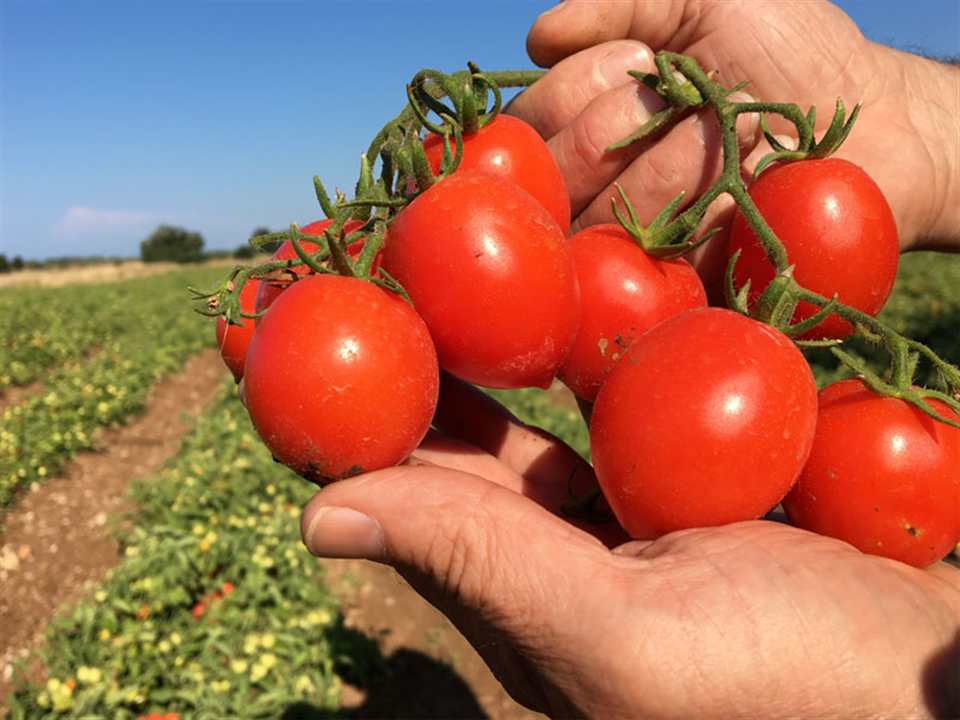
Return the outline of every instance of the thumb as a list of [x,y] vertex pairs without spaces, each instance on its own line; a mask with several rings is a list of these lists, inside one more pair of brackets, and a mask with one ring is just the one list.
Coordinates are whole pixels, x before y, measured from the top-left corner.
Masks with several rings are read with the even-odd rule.
[[551,67],[560,60],[586,48],[611,40],[628,39],[641,40],[655,49],[663,47],[672,39],[687,17],[691,2],[669,2],[641,0],[565,0],[539,16],[529,31],[527,39],[527,51],[533,62],[543,67]]
[[302,539],[312,554],[322,557],[362,558],[390,564],[425,581],[427,598],[459,624],[457,615],[475,614],[509,635],[528,635],[545,626],[571,621],[555,614],[574,610],[569,603],[556,603],[556,598],[576,598],[579,594],[574,586],[590,573],[589,563],[609,554],[599,541],[550,513],[535,502],[511,490],[469,473],[433,466],[399,466],[331,484],[316,495],[305,508],[301,522]]

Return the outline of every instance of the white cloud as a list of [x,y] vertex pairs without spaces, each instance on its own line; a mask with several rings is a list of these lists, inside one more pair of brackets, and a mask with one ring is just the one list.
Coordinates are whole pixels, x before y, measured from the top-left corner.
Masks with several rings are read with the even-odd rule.
[[163,217],[157,214],[143,211],[121,210],[81,207],[74,206],[57,222],[53,229],[53,233],[61,238],[74,239],[100,237],[138,237],[156,225],[163,221]]

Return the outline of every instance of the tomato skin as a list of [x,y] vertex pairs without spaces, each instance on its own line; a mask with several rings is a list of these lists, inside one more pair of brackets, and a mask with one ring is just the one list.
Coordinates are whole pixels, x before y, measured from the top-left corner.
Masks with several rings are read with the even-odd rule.
[[256,430],[276,459],[302,476],[319,484],[398,464],[414,450],[427,432],[437,404],[439,377],[436,354],[425,325],[407,301],[366,281],[333,275],[311,275],[295,283],[278,297],[258,326],[248,353],[245,383],[246,405]]
[[[783,500],[784,509],[793,525],[848,542],[864,552],[891,558],[921,568],[942,559],[960,540],[960,430],[935,420],[901,399],[882,397],[872,392],[858,378],[836,382],[820,390],[817,429],[812,452],[794,488]],[[931,399],[930,404],[943,416],[956,420],[959,416],[944,403]]]
[[[268,308],[281,293],[295,281],[292,280],[262,281],[255,303],[255,310],[257,314]],[[298,256],[291,241],[287,239],[271,256],[270,261],[297,259]],[[308,224],[299,230],[300,234],[311,235],[321,235],[333,223],[333,219],[322,219]],[[311,269],[305,265],[297,265],[288,269],[301,278],[313,273]],[[347,221],[344,225],[344,233],[349,234],[363,226],[361,221]],[[348,247],[347,251],[349,256],[355,260],[362,248],[362,243],[358,242]],[[301,245],[308,254],[316,253],[319,249],[319,245],[308,241],[301,241]],[[380,263],[375,259],[373,267],[377,267]]]
[[705,308],[686,311],[663,321],[636,340],[610,372],[597,397],[591,420],[591,450],[598,481],[619,522],[633,538],[652,539],[674,530],[721,525],[760,517],[774,507],[792,486],[809,454],[815,429],[816,388],[812,372],[797,347],[779,331],[723,308]]
[[404,287],[433,336],[442,368],[468,382],[494,388],[548,387],[570,347],[577,328],[580,298],[574,265],[566,239],[548,212],[525,191],[504,179],[482,171],[461,170],[440,181],[405,207],[394,219],[384,254],[384,269]]
[[[763,217],[783,243],[790,264],[795,265],[794,277],[801,286],[829,298],[836,292],[840,302],[875,316],[886,302],[895,281],[899,260],[899,244],[896,224],[891,210],[879,187],[860,167],[838,157],[773,165],[762,173],[748,191]],[[729,256],[742,249],[734,271],[734,285],[738,289],[751,279],[751,297],[756,299],[776,274],[742,213],[737,211],[731,228]],[[832,314],[816,328],[804,335],[804,339],[842,339],[853,333],[853,326]],[[794,321],[809,317],[819,309],[808,303],[800,303],[794,315]]]
[[707,299],[703,285],[693,267],[685,259],[661,260],[648,255],[619,224],[603,224],[589,227],[575,234],[569,242],[576,268],[581,295],[581,310],[578,330],[570,352],[558,372],[558,377],[580,398],[593,402],[606,375],[628,346],[639,336],[666,318],[685,310],[707,306]]
[[[515,117],[500,114],[476,133],[463,136],[463,156],[458,170],[484,170],[498,175],[518,185],[528,192],[546,208],[557,222],[564,236],[570,232],[570,200],[563,176],[546,143],[532,126]],[[423,142],[427,158],[434,173],[439,174],[443,149],[443,138],[432,133]],[[451,149],[456,152],[456,141],[451,137]]]
[[[244,375],[245,360],[255,327],[254,319],[247,318],[240,318],[241,325],[229,324],[219,315],[216,319],[216,342],[222,358],[238,384]],[[256,300],[261,280],[250,279],[242,287],[238,298],[242,311],[250,314],[254,313]]]

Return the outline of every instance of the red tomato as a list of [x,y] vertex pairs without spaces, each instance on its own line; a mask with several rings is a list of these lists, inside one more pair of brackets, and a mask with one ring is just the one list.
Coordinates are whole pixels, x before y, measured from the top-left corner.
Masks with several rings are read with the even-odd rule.
[[[892,212],[878,185],[859,167],[838,157],[773,165],[762,173],[749,191],[760,212],[783,244],[790,264],[795,264],[794,277],[800,285],[828,298],[837,292],[839,301],[874,316],[886,302],[896,278],[899,259],[898,233]],[[734,282],[738,289],[751,279],[751,297],[757,298],[776,274],[743,214],[737,211],[731,230],[729,255],[743,249],[735,267]],[[842,339],[853,332],[852,325],[832,314],[819,326],[805,335],[805,339],[820,338]],[[795,321],[812,316],[819,309],[809,303],[800,303],[794,315]]]
[[720,525],[760,517],[774,507],[792,486],[807,458],[814,437],[816,413],[816,388],[812,372],[797,347],[780,331],[726,309],[702,307],[670,317],[637,339],[610,372],[598,395],[591,420],[591,450],[598,481],[619,522],[632,537],[648,540],[679,529]]
[[[518,185],[528,192],[546,208],[557,222],[564,236],[568,235],[570,224],[570,202],[563,176],[546,143],[532,127],[518,118],[501,114],[475,133],[463,136],[463,156],[458,170],[484,170],[498,175]],[[424,140],[424,149],[434,174],[439,172],[442,158],[443,138],[433,133]],[[451,137],[451,148],[456,151],[456,142]]]
[[407,205],[394,219],[384,254],[384,269],[402,284],[431,332],[442,368],[468,382],[495,388],[548,387],[571,345],[576,331],[579,311],[579,291],[570,250],[562,232],[548,212],[525,191],[508,181],[483,171],[461,170],[442,180]]
[[559,369],[558,377],[579,397],[592,402],[609,370],[634,340],[655,325],[670,316],[686,310],[707,305],[706,293],[698,275],[685,259],[659,260],[648,255],[620,225],[606,224],[588,227],[572,236],[570,242],[581,293],[581,308],[579,326],[571,351]]
[[[816,435],[810,457],[793,490],[784,498],[783,506],[793,525],[846,541],[865,552],[891,558],[923,568],[943,558],[960,540],[960,430],[935,420],[904,401],[875,395],[858,378],[836,382],[820,390]],[[932,399],[931,404],[943,417],[959,418],[945,403]]]
[[[216,340],[222,359],[233,375],[238,384],[243,377],[245,360],[250,342],[254,333],[255,321],[249,318],[240,318],[241,325],[229,324],[219,315],[216,319]],[[254,313],[258,290],[261,281],[252,279],[247,281],[241,289],[239,296],[239,301],[242,311],[250,314]]]
[[427,329],[412,307],[403,299],[366,281],[333,275],[313,275],[299,281],[283,292],[260,322],[248,353],[245,382],[246,405],[256,430],[276,459],[306,478],[319,484],[394,465],[404,459],[415,449],[429,428],[440,388],[436,355]]
[[[271,305],[283,290],[290,286],[294,280],[262,282],[255,303],[255,312],[259,314]],[[287,240],[279,247],[271,257],[270,261],[297,259],[298,256],[291,241]],[[333,219],[323,219],[309,224],[300,229],[300,234],[311,235],[321,235],[333,223]],[[311,270],[305,265],[298,265],[288,269],[298,276],[303,277],[312,274]],[[362,243],[355,243],[347,247],[348,255],[355,260],[362,249]],[[344,226],[345,233],[349,234],[364,225],[360,221],[347,221]],[[302,241],[301,245],[308,254],[316,253],[320,248],[317,244],[307,241]],[[374,269],[381,264],[379,255],[373,264]]]

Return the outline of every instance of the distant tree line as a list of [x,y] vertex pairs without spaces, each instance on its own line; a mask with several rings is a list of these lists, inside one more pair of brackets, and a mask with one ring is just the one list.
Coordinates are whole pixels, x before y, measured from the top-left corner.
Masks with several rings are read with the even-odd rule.
[[[188,263],[220,258],[252,259],[260,253],[271,254],[279,247],[279,242],[266,243],[257,249],[245,242],[233,250],[212,250],[203,252],[204,240],[200,233],[169,225],[161,225],[154,230],[151,235],[140,243],[140,259],[146,262],[165,262]],[[119,263],[132,258],[106,257],[101,255],[56,257],[43,260],[24,260],[19,254],[9,259],[6,254],[0,253],[0,273],[8,273],[26,269],[61,268],[72,266],[112,262]],[[250,236],[255,237],[271,234],[271,229],[264,227],[257,227]]]

